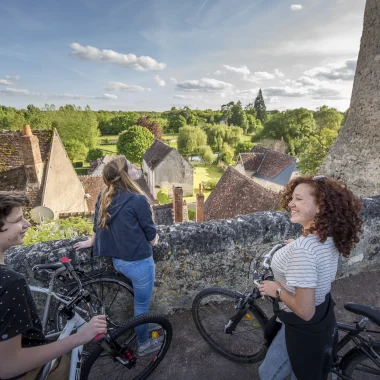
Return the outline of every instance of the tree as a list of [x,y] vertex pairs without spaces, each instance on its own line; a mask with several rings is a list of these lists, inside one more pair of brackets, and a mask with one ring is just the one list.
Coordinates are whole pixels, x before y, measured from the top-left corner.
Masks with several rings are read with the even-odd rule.
[[200,127],[188,126],[180,128],[177,143],[178,151],[185,156],[189,156],[193,154],[198,152],[198,149],[202,146],[207,144],[207,135]]
[[258,135],[262,132],[263,128],[261,121],[251,114],[247,114],[246,117],[247,117],[248,127],[248,131],[246,131],[250,134],[253,134]]
[[246,133],[248,129],[248,124],[247,117],[243,109],[240,101],[239,101],[231,107],[231,116],[229,120],[229,124],[232,124],[237,126],[241,128]]
[[145,128],[136,125],[129,128],[125,131],[120,134],[118,139],[117,146],[117,153],[125,155],[128,160],[133,163],[140,164],[142,160],[142,156],[145,152],[152,144],[154,141],[154,135]]
[[337,137],[339,131],[333,130],[335,129],[324,128],[319,135],[312,136],[308,139],[306,143],[306,147],[303,152],[299,156],[299,161],[297,165],[298,169],[304,174],[312,175],[316,175],[323,161],[327,154],[329,149]]
[[99,123],[99,128],[102,135],[116,135],[126,130],[132,126],[137,124],[140,116],[137,112],[128,112],[121,116],[117,116]]
[[241,142],[243,134],[243,129],[239,127],[235,126],[232,126],[228,127],[224,127],[226,128],[225,139],[224,137],[224,142],[228,143],[230,146],[235,147],[236,147],[239,142]]
[[232,107],[233,107],[235,103],[232,101],[227,104],[225,104],[221,106],[222,116],[222,120],[224,120],[228,125],[230,122],[230,120],[232,116]]
[[233,148],[226,143],[223,143],[223,146],[221,152],[221,159],[227,164],[231,165],[233,162],[234,155],[234,151]]
[[344,119],[344,114],[343,114],[334,108],[330,108],[325,105],[318,109],[314,113],[314,117],[318,130],[320,131],[324,128],[335,130],[339,130],[341,128],[343,119]]
[[254,117],[256,120],[257,116],[257,112],[254,106],[254,104],[250,103],[247,105],[246,105],[245,109],[245,113],[248,115],[246,116],[250,115]]
[[70,139],[65,141],[64,145],[66,151],[69,158],[72,162],[77,161],[84,161],[86,158],[88,152],[88,148],[80,141],[74,139]]
[[186,119],[182,116],[178,114],[175,115],[170,117],[169,120],[169,130],[174,133],[178,133],[180,129],[186,126]]
[[257,120],[258,119],[263,123],[266,121],[267,117],[266,107],[262,92],[262,90],[260,89],[254,103],[254,107],[256,111],[257,116]]
[[207,165],[211,165],[215,160],[214,154],[210,146],[206,145],[199,147],[198,152],[199,156],[202,158],[203,162]]
[[86,159],[86,161],[90,161],[99,159],[103,158],[104,155],[102,149],[96,148],[89,150]]
[[161,141],[162,141],[162,131],[160,127],[156,121],[155,120],[151,120],[149,117],[143,116],[144,117],[140,117],[137,123],[137,125],[139,125],[145,128],[151,132],[154,136],[157,139]]
[[243,153],[250,152],[252,149],[254,145],[254,143],[245,141],[246,142],[240,142],[236,147],[235,152],[235,156],[237,156],[241,153]]

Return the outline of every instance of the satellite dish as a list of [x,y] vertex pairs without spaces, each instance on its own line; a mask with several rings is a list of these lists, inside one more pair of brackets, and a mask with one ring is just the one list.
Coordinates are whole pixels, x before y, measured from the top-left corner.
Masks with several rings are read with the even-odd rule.
[[54,214],[52,210],[50,208],[42,206],[37,206],[30,211],[30,215],[33,221],[37,223],[43,223],[54,219]]

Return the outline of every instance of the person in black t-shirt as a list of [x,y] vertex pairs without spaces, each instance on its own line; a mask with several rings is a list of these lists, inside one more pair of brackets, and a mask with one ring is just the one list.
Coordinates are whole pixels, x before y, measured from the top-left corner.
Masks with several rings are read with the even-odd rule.
[[[47,344],[43,332],[37,309],[28,286],[24,277],[11,269],[4,264],[4,253],[10,247],[22,244],[26,231],[31,225],[23,216],[23,207],[29,202],[27,197],[21,193],[0,191],[0,379],[35,379],[41,366],[52,360],[60,357],[74,348],[89,342],[98,334],[107,333],[106,316],[96,316],[79,332],[59,341]],[[53,375],[53,370],[47,379],[59,378],[63,380],[66,375],[62,375],[65,371]]]

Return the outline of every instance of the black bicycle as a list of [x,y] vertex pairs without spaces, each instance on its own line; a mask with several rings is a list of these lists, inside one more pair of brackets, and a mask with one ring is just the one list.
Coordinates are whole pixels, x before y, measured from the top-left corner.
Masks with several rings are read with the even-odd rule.
[[[204,340],[216,351],[230,360],[243,363],[256,363],[263,359],[267,350],[264,335],[264,326],[269,319],[257,302],[261,296],[257,286],[264,280],[273,280],[273,274],[270,268],[271,258],[276,251],[285,245],[277,244],[264,257],[262,264],[260,264],[261,255],[255,262],[251,271],[255,285],[252,292],[246,294],[219,288],[210,288],[202,290],[195,298],[192,305],[192,315],[197,329]],[[380,327],[380,309],[353,303],[346,303],[344,306],[346,310],[363,317],[360,321],[352,324],[338,323],[338,330],[346,334],[339,340],[338,351],[331,372],[337,378],[348,380],[380,379],[380,341],[367,336],[363,333],[380,334],[379,330],[368,330],[368,324],[373,323]],[[342,355],[344,348],[349,344],[355,345]]]

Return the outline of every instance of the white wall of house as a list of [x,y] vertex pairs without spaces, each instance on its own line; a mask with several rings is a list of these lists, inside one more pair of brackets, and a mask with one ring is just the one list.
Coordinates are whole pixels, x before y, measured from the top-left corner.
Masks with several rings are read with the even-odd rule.
[[150,191],[154,198],[155,200],[156,198],[156,193],[154,193],[155,183],[155,174],[153,170],[151,170],[145,160],[143,160],[143,173],[147,173],[147,177],[143,174],[148,186]]

